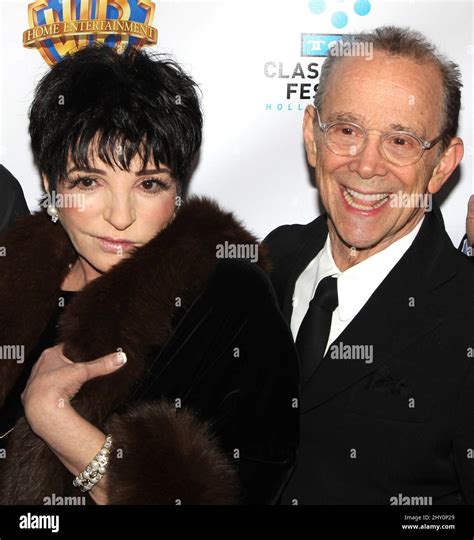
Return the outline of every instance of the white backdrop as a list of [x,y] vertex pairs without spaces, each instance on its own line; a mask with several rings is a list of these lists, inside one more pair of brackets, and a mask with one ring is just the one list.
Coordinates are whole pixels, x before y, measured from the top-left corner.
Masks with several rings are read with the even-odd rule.
[[[445,54],[460,65],[464,84],[460,131],[466,145],[466,154],[459,173],[442,195],[442,208],[449,234],[456,245],[464,233],[466,208],[469,195],[474,192],[473,160],[474,44],[474,1],[424,0],[384,0],[358,1],[361,12],[370,4],[370,11],[366,15],[354,13],[354,0],[284,0],[279,1],[253,0],[168,1],[156,0],[155,26],[159,32],[157,51],[170,53],[191,73],[202,89],[205,118],[204,139],[199,163],[191,184],[191,192],[210,195],[237,214],[257,236],[262,237],[281,223],[308,223],[321,212],[316,190],[311,184],[303,150],[301,127],[304,107],[312,101],[315,71],[320,69],[323,58],[301,56],[301,34],[344,34],[388,24],[407,26],[419,30],[436,43]],[[22,48],[22,32],[28,28],[27,8],[31,0],[0,0],[0,160],[21,182],[31,211],[36,209],[40,190],[39,176],[32,161],[27,132],[27,112],[35,85],[48,68],[37,50]],[[287,99],[288,84],[294,93]],[[335,12],[342,12],[338,19],[333,18]]]

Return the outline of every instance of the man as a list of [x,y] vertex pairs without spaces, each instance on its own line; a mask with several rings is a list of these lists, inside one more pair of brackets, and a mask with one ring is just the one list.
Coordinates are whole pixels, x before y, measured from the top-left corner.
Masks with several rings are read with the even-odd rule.
[[297,466],[283,493],[283,504],[365,504],[474,503],[474,273],[470,260],[455,249],[445,230],[442,216],[432,197],[450,177],[463,157],[463,141],[456,136],[461,88],[458,67],[441,56],[419,33],[389,26],[364,35],[353,36],[352,42],[373,42],[374,58],[329,56],[324,65],[314,106],[305,109],[304,136],[308,161],[314,169],[317,187],[327,213],[308,225],[281,226],[266,238],[274,266],[272,278],[282,309],[292,329],[301,361],[301,441]]
[[0,165],[0,233],[10,227],[18,217],[29,213],[28,207],[21,187],[19,183],[13,175],[2,165]]

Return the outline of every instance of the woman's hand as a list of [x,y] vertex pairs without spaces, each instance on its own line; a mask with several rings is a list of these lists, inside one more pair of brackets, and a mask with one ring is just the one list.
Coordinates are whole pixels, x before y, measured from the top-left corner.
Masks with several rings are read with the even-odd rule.
[[[90,362],[74,363],[63,355],[61,346],[56,346],[44,351],[33,367],[22,397],[26,417],[31,428],[38,437],[42,438],[65,466],[74,476],[78,475],[95,456],[102,446],[106,438],[105,434],[78,414],[70,405],[70,401],[77,393],[86,381],[115,372],[126,362],[126,355],[122,352],[114,353]],[[107,504],[107,475],[88,492],[96,504]]]
[[70,401],[78,392],[85,382],[96,377],[107,375],[116,371],[127,361],[124,352],[113,353],[93,361],[76,363],[65,357],[62,351],[62,344],[45,350],[33,367],[25,388],[22,394],[22,401],[27,419],[33,431],[41,436],[42,431],[51,427],[51,416],[58,408],[63,409],[69,405]]

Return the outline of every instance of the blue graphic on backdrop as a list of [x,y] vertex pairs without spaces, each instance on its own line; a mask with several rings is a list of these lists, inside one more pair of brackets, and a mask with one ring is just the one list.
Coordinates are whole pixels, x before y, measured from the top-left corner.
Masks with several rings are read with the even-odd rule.
[[352,8],[355,14],[359,16],[366,16],[371,10],[371,4],[369,0],[359,0],[348,2],[341,0],[334,1],[328,0],[309,0],[309,8],[312,13],[316,15],[320,15],[326,12],[329,7],[335,8],[334,4],[348,4],[348,8],[344,5],[340,6],[346,10],[339,9],[333,12],[331,16],[331,22],[334,27],[338,29],[342,29],[348,24],[349,16],[346,12]]

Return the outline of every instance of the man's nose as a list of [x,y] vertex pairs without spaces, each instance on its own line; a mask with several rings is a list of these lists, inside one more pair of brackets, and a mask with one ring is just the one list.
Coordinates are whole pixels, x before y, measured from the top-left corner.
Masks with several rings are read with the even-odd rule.
[[381,150],[381,144],[379,135],[375,133],[370,133],[362,150],[354,156],[349,165],[349,170],[358,174],[360,178],[368,179],[377,176],[384,176],[387,172],[387,162]]

